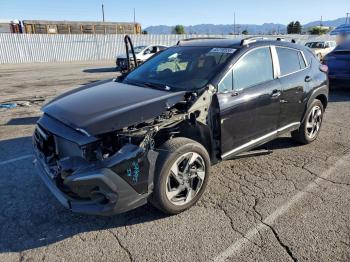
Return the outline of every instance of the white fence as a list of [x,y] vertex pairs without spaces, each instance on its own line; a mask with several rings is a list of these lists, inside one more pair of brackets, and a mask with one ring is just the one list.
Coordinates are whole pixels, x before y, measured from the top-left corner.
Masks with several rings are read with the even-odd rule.
[[[88,61],[101,60],[109,60],[114,59],[116,55],[120,54],[125,52],[124,41],[124,35],[61,35],[19,34],[0,34],[0,64],[17,63],[50,62]],[[161,44],[169,46],[174,45],[180,40],[185,38],[200,37],[205,37],[202,35],[131,35],[134,46],[140,45],[157,44]],[[304,35],[291,36],[299,42],[303,43],[311,39],[316,39],[315,37]],[[241,38],[241,36],[221,36],[210,36],[213,37]],[[323,39],[332,38],[329,36],[324,36]]]

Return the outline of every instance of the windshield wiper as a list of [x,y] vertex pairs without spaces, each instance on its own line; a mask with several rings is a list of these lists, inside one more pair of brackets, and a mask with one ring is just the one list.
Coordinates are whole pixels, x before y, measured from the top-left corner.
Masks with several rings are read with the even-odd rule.
[[143,82],[141,83],[148,87],[155,88],[163,90],[170,91],[171,89],[171,87],[170,87],[165,84],[150,82]]
[[165,84],[159,83],[150,82],[142,81],[131,80],[127,80],[126,79],[127,83],[134,84],[140,86],[148,87],[157,89],[161,90],[170,91],[171,89],[171,87]]

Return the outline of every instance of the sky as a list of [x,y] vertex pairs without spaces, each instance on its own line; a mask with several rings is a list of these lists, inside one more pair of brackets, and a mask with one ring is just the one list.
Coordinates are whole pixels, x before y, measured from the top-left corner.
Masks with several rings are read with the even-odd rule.
[[233,24],[234,20],[234,13],[236,13],[236,23],[241,24],[260,24],[272,22],[275,23],[287,24],[291,21],[298,20],[303,24],[313,21],[319,20],[322,15],[324,20],[332,20],[337,18],[346,16],[346,12],[350,12],[350,0],[344,0],[323,1],[319,0],[295,0],[291,1],[275,0],[251,0],[247,1],[227,0],[178,0],[174,1],[160,0],[128,0],[124,1],[116,0],[47,0],[43,1],[35,0],[0,0],[0,19],[19,20],[73,20],[96,21],[102,20],[101,6],[103,1],[105,9],[105,17],[106,21],[125,22],[133,21],[133,7],[136,11],[136,21],[140,22],[143,28],[153,25],[172,25],[181,24],[185,25],[206,24]]

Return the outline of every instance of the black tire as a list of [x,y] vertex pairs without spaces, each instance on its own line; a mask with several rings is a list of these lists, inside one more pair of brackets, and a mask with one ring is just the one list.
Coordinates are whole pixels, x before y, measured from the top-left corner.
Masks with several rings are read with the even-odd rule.
[[[301,125],[298,130],[293,131],[291,134],[293,139],[298,142],[302,144],[307,144],[311,143],[316,140],[320,132],[323,120],[324,111],[324,107],[321,101],[317,99],[315,99],[311,104],[306,112],[304,119]],[[308,134],[308,131],[307,124],[311,116],[311,114],[314,108],[320,108],[321,112],[320,120],[320,125],[317,132],[314,136],[310,137]]]
[[[210,159],[207,151],[202,145],[190,139],[179,137],[166,141],[158,150],[159,154],[156,165],[154,180],[154,190],[150,200],[153,205],[164,213],[172,215],[180,213],[186,210],[195,204],[199,200],[205,189],[207,184],[210,171]],[[168,176],[170,176],[170,170],[176,160],[191,152],[197,153],[201,157],[205,164],[205,175],[198,192],[196,194],[188,203],[181,205],[175,205],[167,198],[167,186]]]

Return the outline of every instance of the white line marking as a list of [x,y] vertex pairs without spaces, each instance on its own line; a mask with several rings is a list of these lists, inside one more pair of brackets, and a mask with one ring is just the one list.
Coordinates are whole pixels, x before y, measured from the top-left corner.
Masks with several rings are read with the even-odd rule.
[[3,165],[4,165],[14,162],[25,159],[32,157],[34,156],[31,154],[27,155],[25,155],[15,158],[7,160],[0,162],[0,166]]
[[[306,186],[303,190],[298,193],[287,202],[274,211],[274,212],[264,219],[263,222],[269,225],[271,225],[280,217],[284,214],[311,191],[317,187],[318,187],[320,183],[327,182],[326,179],[332,175],[337,169],[341,167],[345,164],[349,165],[349,155],[346,155],[340,159],[331,167],[322,173],[319,178],[317,178],[312,182]],[[250,243],[260,230],[264,229],[268,229],[268,227],[262,223],[259,223],[257,226],[249,230],[246,235],[235,242],[225,250],[216,257],[214,258],[214,262],[220,262],[225,260],[239,252],[241,248],[245,245]]]

